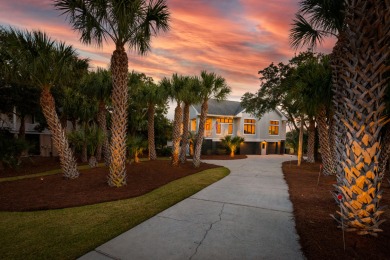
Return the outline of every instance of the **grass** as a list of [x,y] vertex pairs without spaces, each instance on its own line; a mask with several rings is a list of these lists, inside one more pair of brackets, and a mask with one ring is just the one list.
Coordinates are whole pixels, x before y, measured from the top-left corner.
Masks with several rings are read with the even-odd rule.
[[2,259],[74,259],[92,250],[98,246],[139,224],[175,204],[228,175],[230,171],[226,168],[220,167],[197,173],[174,181],[140,197],[86,206],[56,210],[25,212],[0,212],[0,254]]

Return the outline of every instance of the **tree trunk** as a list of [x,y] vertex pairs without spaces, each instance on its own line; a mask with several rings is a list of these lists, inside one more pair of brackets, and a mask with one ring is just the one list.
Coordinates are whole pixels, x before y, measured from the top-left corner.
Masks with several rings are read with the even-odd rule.
[[335,166],[332,154],[332,150],[330,146],[330,139],[328,135],[329,133],[326,120],[326,109],[323,105],[319,111],[317,118],[319,137],[320,146],[321,152],[321,156],[323,167],[323,174],[326,175],[333,175],[335,172]]
[[24,140],[25,140],[25,115],[20,115],[20,125],[18,134],[18,138]]
[[53,97],[50,92],[49,88],[43,88],[41,93],[40,102],[42,109],[44,115],[47,121],[50,130],[52,134],[53,145],[57,150],[59,154],[60,162],[64,177],[71,179],[78,178],[79,174],[77,167],[76,161],[71,150],[64,130],[62,127],[59,119],[55,109],[55,102]]
[[82,151],[81,158],[82,163],[84,163],[88,162],[88,149],[86,141],[85,140],[82,147]]
[[128,72],[128,60],[127,55],[123,46],[116,46],[116,49],[113,53],[111,60],[111,66],[113,86],[112,97],[112,106],[113,110],[112,117],[111,133],[110,156],[110,160],[108,180],[109,187],[110,186],[120,187],[126,185],[126,143],[128,112],[128,88],[127,84]]
[[185,103],[184,105],[183,122],[183,127],[182,142],[180,154],[180,159],[181,163],[185,163],[186,161],[186,155],[188,143],[189,127],[189,104]]
[[206,119],[208,110],[208,101],[207,99],[203,101],[201,108],[201,112],[199,126],[198,132],[195,145],[195,149],[193,159],[193,164],[195,168],[199,167],[201,162],[200,159],[204,135]]
[[91,168],[93,168],[97,167],[97,158],[95,156],[91,155],[89,159],[88,163]]
[[177,107],[175,108],[175,112],[173,126],[173,132],[172,143],[173,141],[172,148],[172,158],[171,162],[172,166],[178,166],[179,162],[179,154],[180,144],[181,130],[180,128],[182,120],[182,112],[181,103],[177,101]]
[[379,160],[379,169],[380,175],[382,175],[383,176],[386,170],[387,166],[389,162],[390,156],[390,123],[387,123],[382,142],[382,149]]
[[109,166],[110,159],[109,158],[110,151],[109,142],[109,134],[107,130],[107,112],[106,110],[104,101],[101,100],[99,103],[99,109],[98,116],[97,118],[99,127],[103,132],[104,138],[102,144],[100,144],[97,148],[97,160],[100,161],[101,159],[102,154],[103,154],[103,158],[106,166]]
[[[105,121],[105,109],[104,102],[100,100],[99,104],[97,117],[98,127],[102,130],[104,135],[105,135],[105,132],[102,126],[103,122],[103,116]],[[97,161],[100,161],[102,159],[103,147],[103,142],[98,144],[96,148],[96,157]],[[105,141],[105,136],[104,139]]]
[[314,163],[315,161],[314,155],[315,147],[315,120],[312,118],[309,119],[308,137],[308,141],[307,162],[310,163]]
[[299,131],[299,135],[298,152],[298,161],[297,165],[300,166],[301,164],[302,159],[303,155],[303,130],[304,120],[302,116],[301,118]]
[[341,213],[337,212],[336,220],[343,221],[343,226],[348,231],[355,231],[361,235],[369,234],[375,236],[380,232],[379,225],[384,221],[379,219],[383,211],[379,206],[381,195],[380,187],[381,181],[378,165],[378,160],[381,150],[380,131],[385,122],[384,113],[385,108],[384,93],[388,83],[388,77],[385,72],[390,68],[384,62],[389,56],[389,49],[388,44],[389,40],[390,14],[390,2],[374,0],[360,1],[346,0],[347,9],[345,21],[345,31],[346,39],[343,50],[345,54],[341,57],[344,70],[341,70],[340,77],[343,81],[343,87],[348,93],[338,102],[346,107],[340,114],[340,118],[344,125],[346,134],[342,136],[342,142],[345,146],[341,157],[342,171],[338,176],[337,194],[342,194],[342,201],[337,201],[342,209]]
[[234,151],[232,150],[231,149],[230,156],[232,159],[235,155]]
[[155,109],[155,105],[153,104],[149,104],[148,109],[148,146],[149,156],[149,160],[156,160],[157,158],[155,144],[154,122]]

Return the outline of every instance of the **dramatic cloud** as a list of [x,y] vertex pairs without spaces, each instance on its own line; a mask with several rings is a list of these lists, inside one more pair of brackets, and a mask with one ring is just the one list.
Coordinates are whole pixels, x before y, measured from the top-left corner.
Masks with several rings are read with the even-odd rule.
[[[199,74],[202,69],[215,72],[226,78],[228,83],[233,89],[231,99],[239,100],[240,96],[247,91],[253,92],[258,89],[259,84],[257,72],[272,62],[285,62],[294,55],[294,50],[289,47],[288,35],[294,14],[298,8],[298,0],[277,0],[273,1],[257,0],[167,0],[171,15],[171,30],[167,33],[162,34],[152,40],[152,50],[145,56],[140,56],[129,50],[129,69],[146,73],[157,81],[176,72],[180,74],[191,75]],[[63,41],[77,48],[81,56],[89,58],[93,67],[107,67],[114,47],[112,44],[105,44],[102,49],[95,46],[87,46],[80,43],[78,33],[73,31],[64,16],[60,16],[60,12],[54,10],[51,0],[21,0],[19,1],[0,1],[0,25],[31,29],[39,29],[48,33],[52,38]],[[325,42],[319,51],[329,53],[334,43],[334,39]]]

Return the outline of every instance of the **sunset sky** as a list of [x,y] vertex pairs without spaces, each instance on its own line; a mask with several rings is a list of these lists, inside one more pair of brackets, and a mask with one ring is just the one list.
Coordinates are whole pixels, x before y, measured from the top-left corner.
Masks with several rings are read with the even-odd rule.
[[[197,75],[203,69],[217,73],[226,78],[228,84],[232,89],[231,100],[238,100],[246,92],[254,92],[259,88],[258,71],[266,67],[272,62],[286,61],[294,55],[294,50],[289,47],[288,36],[293,17],[298,8],[298,0],[166,0],[171,13],[171,30],[152,39],[152,50],[145,56],[139,56],[135,53],[129,52],[129,69],[144,73],[158,81],[165,76],[170,76],[175,72],[185,75]],[[54,39],[63,41],[74,46],[82,57],[90,58],[92,67],[107,67],[114,47],[110,42],[100,49],[95,46],[87,46],[79,43],[79,34],[72,30],[65,16],[61,16],[59,11],[55,11],[52,0],[1,0],[0,5],[0,25],[31,29],[39,29],[45,31]],[[329,38],[318,51],[329,53],[335,41]]]

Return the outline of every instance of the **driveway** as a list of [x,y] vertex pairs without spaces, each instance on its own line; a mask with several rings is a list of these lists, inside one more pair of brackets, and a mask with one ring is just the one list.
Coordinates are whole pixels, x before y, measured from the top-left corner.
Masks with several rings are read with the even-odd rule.
[[281,162],[292,159],[289,155],[276,155],[258,156],[254,155],[242,160],[220,161],[206,161],[211,163],[225,166],[231,170],[230,175],[135,227],[102,245],[85,255],[80,259],[304,259],[299,244],[292,212],[292,204],[289,199],[288,189],[281,170]]

